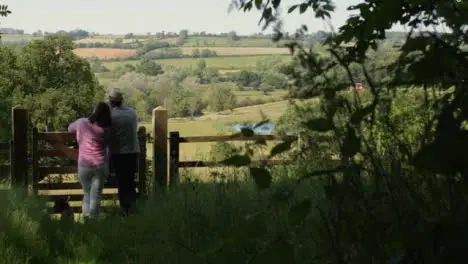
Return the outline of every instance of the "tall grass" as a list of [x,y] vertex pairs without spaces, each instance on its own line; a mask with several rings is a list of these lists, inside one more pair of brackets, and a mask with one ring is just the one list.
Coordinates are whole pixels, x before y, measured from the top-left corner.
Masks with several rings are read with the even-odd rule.
[[[22,263],[206,263],[242,263],[262,247],[262,242],[274,237],[287,227],[283,211],[287,207],[271,202],[270,197],[274,189],[285,188],[289,180],[284,179],[269,191],[258,191],[253,183],[248,179],[241,181],[223,181],[216,183],[187,182],[170,190],[158,192],[141,206],[141,211],[136,215],[123,218],[112,216],[105,216],[100,220],[88,223],[70,223],[52,219],[45,213],[45,201],[37,198],[25,196],[20,191],[0,191],[0,263],[17,264]],[[226,238],[234,234],[240,235],[245,234],[245,241],[234,246],[223,246],[226,242]],[[245,229],[246,217],[258,214],[258,222],[250,228]],[[302,195],[319,197],[318,192],[310,191],[318,188],[308,185]],[[220,249],[208,257],[203,257],[198,254],[216,248]],[[312,229],[305,228],[301,236],[304,240]],[[285,175],[289,169],[285,168],[278,170],[278,175]]]

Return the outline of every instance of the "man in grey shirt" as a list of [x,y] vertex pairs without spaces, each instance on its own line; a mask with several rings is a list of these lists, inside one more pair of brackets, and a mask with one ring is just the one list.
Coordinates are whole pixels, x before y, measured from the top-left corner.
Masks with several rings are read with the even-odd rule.
[[137,131],[138,121],[136,111],[132,108],[123,105],[123,95],[119,88],[114,88],[109,93],[109,101],[112,113],[112,131],[113,137],[110,148],[112,166],[115,172],[117,183],[120,206],[123,213],[128,214],[134,209],[136,200],[136,190],[135,177],[138,167],[138,157],[140,150]]

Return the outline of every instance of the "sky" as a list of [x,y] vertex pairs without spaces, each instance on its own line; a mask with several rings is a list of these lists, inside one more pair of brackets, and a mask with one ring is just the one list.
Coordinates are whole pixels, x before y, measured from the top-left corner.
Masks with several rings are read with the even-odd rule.
[[[0,4],[6,4],[12,12],[7,18],[1,18],[0,27],[24,29],[27,34],[39,30],[54,32],[61,30],[69,31],[75,29],[81,29],[102,34],[123,34],[130,33],[145,34],[149,32],[153,33],[162,31],[171,32],[178,32],[182,29],[187,29],[192,32],[206,31],[212,33],[228,32],[233,30],[240,34],[249,34],[261,32],[261,26],[257,25],[260,15],[258,11],[247,13],[234,10],[229,14],[228,10],[231,0],[95,0],[81,0],[77,1],[65,0],[2,0]],[[312,32],[326,29],[324,21],[314,20],[312,11],[301,15],[287,15],[284,20],[284,29],[292,33],[303,24],[307,25]],[[332,18],[331,23],[336,27],[344,23],[349,14],[346,10],[346,6],[358,2],[358,0],[335,0],[337,9]],[[286,8],[293,4],[302,2],[300,0],[283,0]]]

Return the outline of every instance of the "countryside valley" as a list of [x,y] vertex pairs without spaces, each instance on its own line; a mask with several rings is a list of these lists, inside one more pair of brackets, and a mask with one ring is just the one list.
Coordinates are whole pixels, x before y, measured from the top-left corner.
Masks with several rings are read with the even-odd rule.
[[[77,263],[96,264],[127,263],[335,263],[465,263],[468,258],[466,239],[468,232],[467,164],[468,76],[468,5],[463,1],[360,1],[355,5],[338,0],[283,1],[234,0],[232,6],[235,12],[261,19],[258,25],[251,24],[259,33],[242,34],[228,28],[221,32],[212,29],[221,21],[214,18],[206,25],[196,19],[172,33],[158,26],[121,34],[84,28],[61,30],[44,29],[27,32],[19,22],[4,25],[18,11],[0,2],[0,232],[0,263]],[[74,159],[55,156],[54,144],[40,146],[48,149],[38,151],[38,138],[53,138],[54,133],[63,134],[69,124],[78,118],[89,116],[96,103],[107,99],[111,88],[119,88],[124,92],[125,103],[137,111],[139,125],[147,130],[146,144],[139,163],[138,188],[140,194],[135,215],[120,217],[115,179],[110,176],[101,200],[102,212],[96,221],[82,222],[82,191]],[[16,152],[13,107],[28,109],[28,134],[24,135],[24,162],[14,160],[22,154]],[[285,28],[284,22],[299,17],[313,16],[325,26],[319,31],[315,23],[292,30]],[[61,221],[62,214],[53,208],[56,197],[66,197],[73,209],[71,222]],[[63,7],[64,17],[61,22],[84,25],[72,19],[73,11]],[[19,182],[16,177],[18,164],[23,164],[28,174]],[[335,15],[343,16],[342,9],[351,11],[339,26]],[[139,4],[133,5],[142,15],[151,3]],[[101,13],[109,18],[119,7]],[[70,150],[77,146],[71,141],[64,143]],[[232,28],[242,28],[240,19]],[[190,9],[187,0],[180,8]],[[51,188],[74,185],[78,188]],[[197,30],[185,29],[196,24]]]

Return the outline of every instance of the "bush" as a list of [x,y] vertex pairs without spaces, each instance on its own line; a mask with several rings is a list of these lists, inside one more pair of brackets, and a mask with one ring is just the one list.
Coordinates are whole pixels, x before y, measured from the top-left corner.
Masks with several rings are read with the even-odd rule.
[[163,49],[159,49],[146,53],[143,58],[152,59],[150,60],[161,59],[180,58],[184,57],[183,56],[183,52],[181,49],[177,48],[161,48]]
[[137,50],[137,56],[138,58],[142,56],[151,51],[158,49],[167,48],[171,46],[168,42],[158,41],[150,40],[152,41],[149,41],[142,47]]

